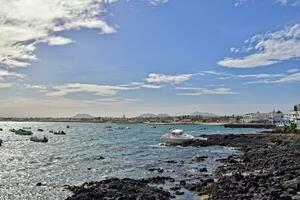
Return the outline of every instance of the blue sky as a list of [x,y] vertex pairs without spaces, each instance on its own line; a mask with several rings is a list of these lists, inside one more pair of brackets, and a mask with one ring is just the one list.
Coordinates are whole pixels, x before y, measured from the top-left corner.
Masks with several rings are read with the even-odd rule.
[[13,0],[0,9],[0,101],[0,116],[70,116],[80,113],[88,113],[97,116],[133,116],[148,112],[157,113],[168,113],[174,115],[187,114],[197,110],[219,114],[239,114],[253,111],[290,110],[294,104],[299,103],[300,69],[300,0],[231,0],[226,1],[210,0],[168,0],[135,0],[127,1],[81,0],[67,1],[51,0],[47,1],[31,0],[18,1]]

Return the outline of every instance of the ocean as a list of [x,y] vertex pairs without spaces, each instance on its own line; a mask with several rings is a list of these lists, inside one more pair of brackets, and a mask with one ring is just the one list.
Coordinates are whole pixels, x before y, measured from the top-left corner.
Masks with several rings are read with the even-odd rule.
[[[257,133],[261,131],[257,129],[226,129],[218,125],[156,125],[156,129],[152,125],[140,124],[63,123],[46,122],[0,122],[0,126],[3,130],[0,134],[3,143],[0,149],[0,199],[64,199],[71,193],[64,189],[64,185],[78,185],[87,181],[96,181],[112,177],[125,178],[134,178],[138,179],[156,176],[170,176],[178,180],[183,180],[193,181],[200,168],[206,166],[210,175],[219,165],[217,159],[226,157],[237,151],[235,149],[223,147],[168,147],[160,144],[160,137],[171,128],[179,128],[196,136],[203,134],[226,134]],[[49,143],[36,143],[29,140],[30,136],[21,136],[9,131],[9,129],[17,129],[29,126],[34,135],[44,135],[49,139]],[[196,163],[191,161],[195,155],[205,155],[209,158],[204,162]],[[48,130],[64,130],[67,135],[55,135]],[[163,168],[163,173],[148,171],[152,168]],[[178,162],[178,164],[169,164],[170,160]],[[190,195],[189,199],[193,199],[193,194],[185,193]],[[187,199],[186,195],[177,199]],[[44,132],[36,131],[40,127]],[[36,186],[40,181],[43,186]],[[98,159],[102,155],[105,159]],[[66,128],[68,124],[71,128]]]

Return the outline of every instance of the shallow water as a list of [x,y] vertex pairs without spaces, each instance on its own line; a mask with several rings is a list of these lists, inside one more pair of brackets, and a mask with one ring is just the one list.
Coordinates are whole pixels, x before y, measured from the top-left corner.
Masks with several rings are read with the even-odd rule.
[[[199,168],[206,167],[210,174],[218,165],[215,159],[226,157],[231,154],[234,150],[229,148],[219,147],[204,147],[200,148],[190,147],[168,147],[159,145],[159,140],[162,135],[175,125],[157,125],[155,129],[148,125],[140,124],[105,124],[83,123],[53,123],[31,122],[0,122],[0,128],[4,128],[0,135],[0,139],[4,140],[0,150],[0,199],[64,199],[69,193],[63,190],[63,185],[70,184],[80,184],[86,181],[99,180],[111,177],[116,177],[143,178],[155,176],[171,176],[177,180],[186,179],[186,180],[193,179],[195,174],[199,174]],[[253,133],[261,131],[256,129],[225,129],[221,126],[211,125],[179,125],[175,128],[180,128],[195,135],[208,134],[220,134]],[[29,140],[30,136],[20,136],[8,131],[13,128],[17,129],[30,126],[35,135],[44,135],[48,137],[49,143],[36,143]],[[192,162],[192,157],[196,155],[207,155],[208,159],[204,162],[198,163]],[[63,130],[68,134],[64,135],[55,135],[49,132],[49,130]],[[164,173],[152,172],[148,169],[160,167],[164,169]],[[167,163],[166,160],[184,161],[184,165]],[[37,182],[45,183],[46,186],[36,187]],[[105,160],[96,160],[96,156],[104,156]],[[118,130],[117,127],[127,127],[131,129]],[[112,125],[113,131],[105,128],[108,125]],[[37,132],[38,127],[44,129],[44,132]],[[65,127],[70,124],[70,129]]]

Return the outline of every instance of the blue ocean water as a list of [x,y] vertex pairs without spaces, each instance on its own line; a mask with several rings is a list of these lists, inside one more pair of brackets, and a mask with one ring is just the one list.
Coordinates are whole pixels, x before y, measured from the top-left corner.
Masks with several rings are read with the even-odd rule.
[[[195,178],[195,174],[199,174],[199,168],[206,167],[210,174],[218,165],[215,159],[226,157],[233,153],[234,149],[222,147],[167,147],[159,144],[160,137],[171,128],[179,128],[196,136],[203,134],[221,134],[254,133],[261,131],[257,129],[226,129],[221,126],[215,125],[156,125],[155,129],[151,125],[141,124],[107,124],[85,123],[57,123],[27,122],[0,122],[0,128],[4,128],[0,133],[3,143],[0,149],[0,199],[62,199],[71,194],[64,190],[64,185],[80,184],[86,181],[102,180],[109,177],[130,178],[143,178],[157,176],[170,176],[178,180],[187,180]],[[9,129],[17,129],[30,126],[35,135],[44,135],[49,139],[49,143],[36,143],[29,140],[30,136],[22,136],[11,133]],[[192,157],[196,155],[207,155],[208,159],[204,162],[198,163],[192,162]],[[67,135],[54,135],[48,130],[64,130]],[[165,169],[163,173],[148,171],[153,167]],[[170,164],[165,161],[174,159],[179,164]],[[106,159],[100,160],[94,159],[102,155]],[[46,186],[35,186],[39,182],[43,182]],[[45,132],[38,132],[37,128],[42,128]],[[111,129],[105,128],[111,125]],[[70,128],[65,127],[70,124]],[[180,164],[182,160],[184,164]]]

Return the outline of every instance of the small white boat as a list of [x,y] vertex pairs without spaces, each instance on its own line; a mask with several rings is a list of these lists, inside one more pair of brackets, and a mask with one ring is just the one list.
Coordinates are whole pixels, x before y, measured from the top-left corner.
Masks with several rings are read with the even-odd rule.
[[195,140],[195,137],[193,135],[185,133],[183,130],[179,129],[176,129],[172,130],[168,133],[162,136],[160,140],[161,142],[162,143],[174,145],[178,145],[193,141]]
[[30,138],[31,141],[36,142],[41,142],[45,143],[49,141],[48,140],[45,136],[42,137],[34,136]]

